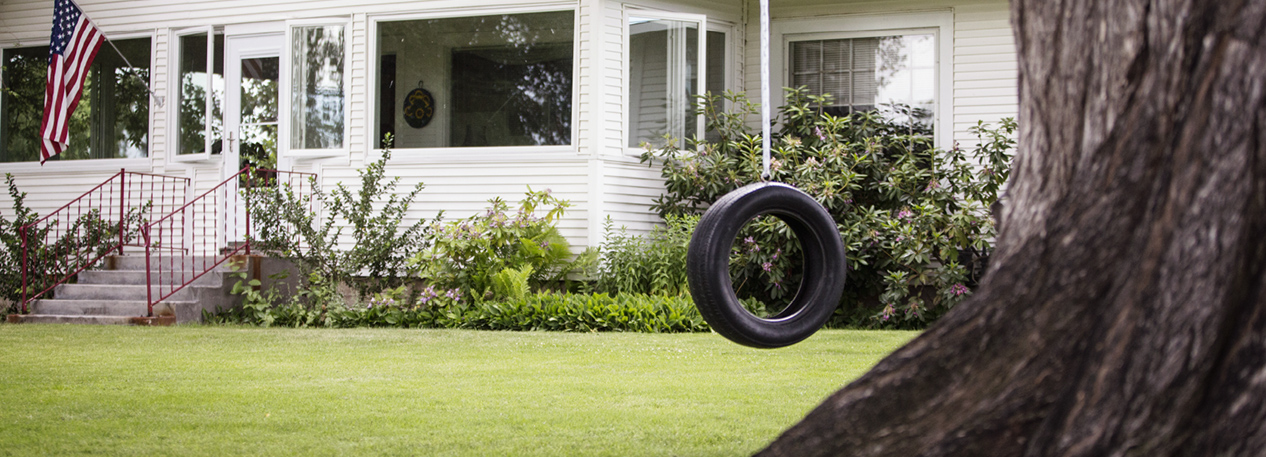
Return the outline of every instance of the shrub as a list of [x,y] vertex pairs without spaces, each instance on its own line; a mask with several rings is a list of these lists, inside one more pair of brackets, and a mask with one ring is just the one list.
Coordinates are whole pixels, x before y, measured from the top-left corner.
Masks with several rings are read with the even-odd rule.
[[601,249],[601,261],[595,280],[595,290],[615,294],[660,294],[675,295],[688,293],[685,266],[686,255],[691,235],[698,222],[698,216],[669,214],[665,216],[665,225],[655,227],[645,236],[629,235],[623,226],[619,231],[614,231],[609,218],[604,227],[605,241]]
[[[555,226],[570,203],[552,196],[550,190],[533,191],[529,188],[516,213],[508,215],[509,205],[498,197],[490,200],[491,205],[484,214],[478,214],[459,221],[433,224],[429,249],[414,256],[410,263],[418,276],[436,288],[455,289],[477,301],[493,297],[494,277],[509,268],[526,277],[527,285],[537,290],[563,285],[569,275],[584,269],[597,256],[591,249],[573,261],[569,243]],[[544,216],[537,216],[538,209],[544,210]]]
[[598,331],[630,331],[660,333],[681,332],[703,332],[710,330],[687,295],[672,296],[632,294],[611,295],[603,294],[578,294],[547,292],[532,294],[519,299],[473,303],[463,300],[456,290],[439,291],[432,288],[416,301],[410,302],[404,298],[402,289],[386,291],[376,296],[363,306],[350,307],[336,306],[320,309],[309,308],[290,302],[274,306],[253,305],[267,300],[269,293],[247,297],[247,306],[215,315],[207,315],[205,321],[212,323],[241,323],[266,326],[345,327],[459,328],[484,330],[593,332]]
[[[982,270],[995,231],[988,211],[1007,175],[1015,123],[1008,119],[996,131],[980,124],[972,130],[982,139],[973,153],[981,165],[969,164],[966,153],[956,147],[946,152],[934,151],[927,127],[890,120],[911,117],[900,106],[836,118],[813,107],[829,104],[826,97],[810,96],[802,89],[788,89],[787,104],[778,110],[783,124],[773,143],[770,179],[794,185],[814,197],[833,215],[845,242],[850,270],[843,303],[831,325],[918,326],[934,319],[967,296]],[[660,163],[667,190],[653,207],[663,216],[699,214],[712,202],[736,188],[762,180],[761,137],[740,121],[757,110],[742,94],[727,93],[723,96],[735,109],[728,113],[715,112],[716,99],[699,104],[720,141],[698,143],[685,150],[672,143],[660,150],[647,150],[641,160]],[[800,279],[799,246],[781,220],[764,216],[747,225],[736,240],[730,269],[739,296],[752,298],[770,308],[780,309],[790,300]]]
[[[410,259],[425,248],[429,221],[422,220],[404,228],[402,223],[414,198],[425,186],[420,182],[409,193],[397,194],[395,190],[400,178],[385,179],[385,167],[391,156],[391,149],[385,149],[380,159],[359,170],[360,186],[354,191],[340,183],[327,195],[312,177],[313,196],[298,195],[287,183],[253,189],[250,201],[255,231],[251,241],[260,250],[293,261],[312,287],[322,288],[331,293],[341,282],[354,286],[362,299],[374,292],[406,282]],[[339,249],[340,241],[349,241],[350,249]],[[320,209],[319,213],[310,206],[308,198]],[[344,228],[350,229],[350,233],[344,234]]]

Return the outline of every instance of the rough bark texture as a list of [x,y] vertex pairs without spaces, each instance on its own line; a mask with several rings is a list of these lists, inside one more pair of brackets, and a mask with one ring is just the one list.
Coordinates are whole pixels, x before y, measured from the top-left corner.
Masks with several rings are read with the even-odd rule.
[[1020,64],[1019,154],[992,269],[972,299],[960,305],[928,331],[829,398],[760,454],[769,456],[1110,455],[1262,455],[1266,447],[1266,159],[1266,1],[1011,0]]

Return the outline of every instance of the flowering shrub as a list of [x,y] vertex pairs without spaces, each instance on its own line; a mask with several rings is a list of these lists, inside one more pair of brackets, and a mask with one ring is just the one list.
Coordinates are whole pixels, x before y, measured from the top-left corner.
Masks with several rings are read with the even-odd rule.
[[[822,113],[813,107],[827,104],[826,98],[807,95],[803,89],[788,89],[787,104],[779,109],[782,127],[773,142],[770,179],[795,186],[817,199],[835,219],[845,243],[850,269],[843,304],[832,323],[888,327],[918,327],[940,315],[970,294],[990,250],[995,230],[988,212],[1008,174],[1015,123],[1008,119],[996,130],[980,124],[972,130],[982,140],[971,154],[978,163],[969,162],[967,153],[957,147],[945,152],[933,150],[930,132],[925,126],[904,124],[890,120],[903,118],[900,106],[885,112],[861,112],[840,118]],[[661,163],[667,192],[656,201],[655,209],[663,216],[698,214],[726,193],[762,179],[761,137],[740,120],[758,111],[742,94],[725,93],[733,111],[726,113],[715,112],[716,99],[699,104],[720,141],[696,143],[684,149],[671,142],[664,148],[645,152],[641,161]],[[731,275],[738,293],[752,309],[752,298],[774,313],[793,297],[801,277],[801,249],[786,224],[767,215],[750,222],[735,241],[731,258]]]
[[[573,261],[569,244],[555,226],[570,203],[552,196],[550,190],[534,191],[529,189],[516,212],[510,215],[508,204],[499,198],[490,199],[491,205],[484,214],[444,224],[436,223],[431,227],[430,248],[415,255],[410,261],[414,273],[431,285],[445,289],[456,289],[475,300],[492,299],[494,278],[504,270],[529,271],[526,283],[537,289],[555,286],[565,281],[568,275],[592,263],[596,254],[590,251]],[[546,213],[542,216],[537,215],[538,208]]]

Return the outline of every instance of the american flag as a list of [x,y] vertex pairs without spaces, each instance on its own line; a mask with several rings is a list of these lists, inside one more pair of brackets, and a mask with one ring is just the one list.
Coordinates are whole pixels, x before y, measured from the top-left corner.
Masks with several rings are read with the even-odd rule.
[[49,64],[44,113],[41,128],[43,143],[41,150],[41,164],[64,150],[68,143],[70,117],[76,108],[82,95],[84,82],[91,64],[104,41],[104,37],[72,0],[55,0],[53,24],[50,40]]

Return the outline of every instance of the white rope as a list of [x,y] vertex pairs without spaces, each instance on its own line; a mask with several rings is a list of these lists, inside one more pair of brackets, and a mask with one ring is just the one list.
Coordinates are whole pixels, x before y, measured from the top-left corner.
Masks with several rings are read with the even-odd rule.
[[771,179],[771,124],[770,101],[770,35],[769,0],[760,0],[760,17],[761,36],[760,61],[761,79],[761,113],[763,166],[762,179],[767,180]]

